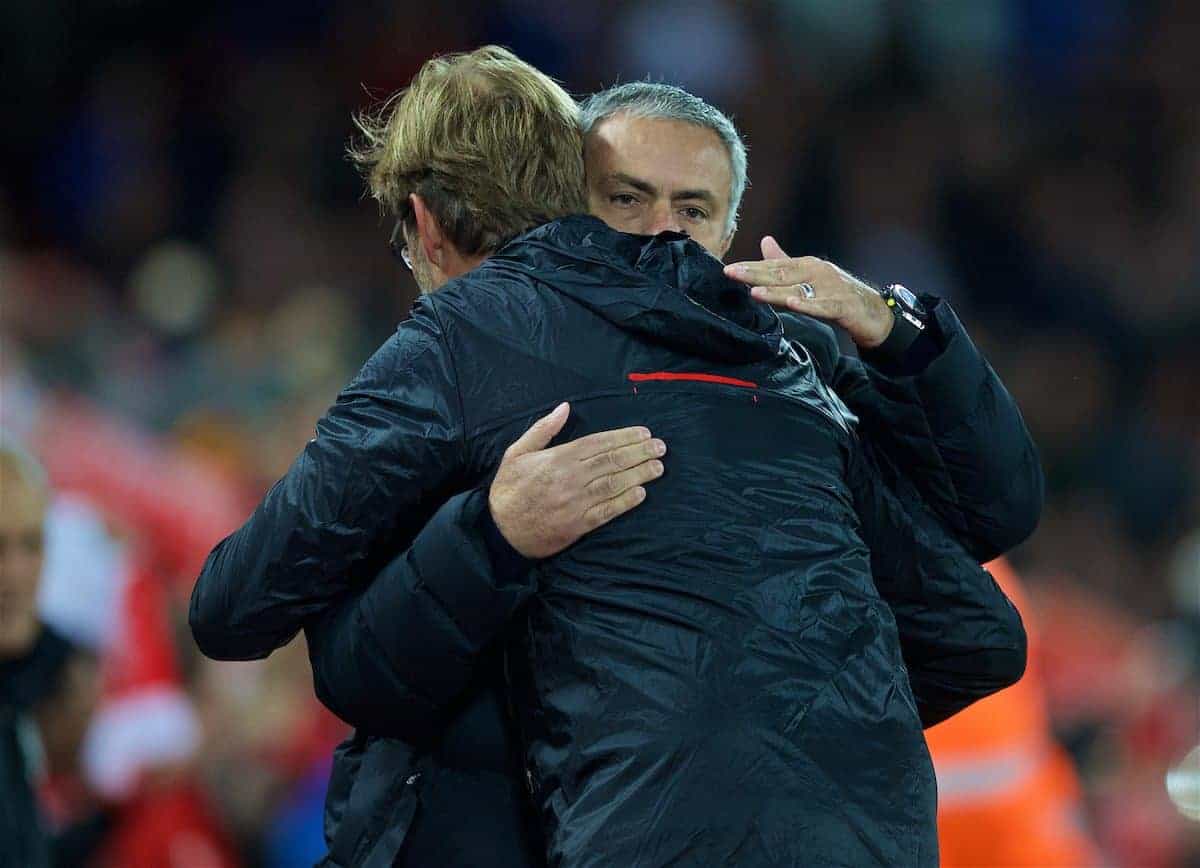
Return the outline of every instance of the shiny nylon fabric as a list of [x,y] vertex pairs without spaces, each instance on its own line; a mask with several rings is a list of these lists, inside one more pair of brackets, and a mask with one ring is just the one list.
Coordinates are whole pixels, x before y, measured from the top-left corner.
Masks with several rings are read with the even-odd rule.
[[[854,443],[844,406],[825,389],[809,356],[783,342],[779,319],[721,276],[719,262],[689,254],[690,241],[661,239],[627,254],[635,268],[614,267],[605,242],[633,243],[590,220],[574,218],[545,227],[432,298],[458,366],[468,453],[486,467],[527,422],[527,406],[563,398],[574,406],[563,440],[621,425],[646,424],[669,444],[667,476],[652,485],[644,505],[539,567],[539,585],[510,668],[550,865],[936,865],[934,781],[892,616],[873,585],[846,469]],[[758,388],[694,382],[629,382],[628,374],[659,371],[703,373],[754,382]]]
[[[484,480],[529,421],[565,399],[574,407],[562,440],[618,425],[645,424],[669,442],[668,476],[652,485],[647,503],[541,567],[539,591],[555,608],[530,611],[527,650],[545,636],[553,655],[510,657],[537,799],[551,833],[551,864],[635,865],[936,864],[932,775],[890,614],[872,587],[846,468],[854,444],[843,408],[819,379],[811,358],[836,352],[813,342],[796,351],[783,339],[779,318],[722,276],[720,263],[683,237],[624,237],[591,218],[575,217],[540,227],[419,304],[318,425],[318,436],[245,526],[214,549],[193,594],[190,624],[206,655],[237,659],[261,656],[339,605],[413,538],[440,503]],[[448,576],[416,572],[410,596],[442,614],[440,622],[409,622],[429,634],[424,648],[458,648],[496,618],[498,606],[447,606]],[[754,389],[710,383],[632,383],[630,373],[703,373],[757,383]],[[432,683],[463,662],[443,655],[422,668]],[[615,689],[595,716],[588,693],[608,677]],[[358,813],[354,786],[340,825]],[[376,733],[379,720],[354,722]]]
[[[542,568],[522,647],[517,710],[522,713],[551,865],[917,865],[935,857],[930,836],[935,802],[931,772],[890,612],[876,594],[848,489],[841,470],[844,435],[821,416],[768,397],[665,385],[639,388],[636,404],[654,419],[653,430],[670,444],[673,472],[656,483],[636,519],[596,533]],[[577,408],[591,427],[624,421],[623,401],[608,399]]]

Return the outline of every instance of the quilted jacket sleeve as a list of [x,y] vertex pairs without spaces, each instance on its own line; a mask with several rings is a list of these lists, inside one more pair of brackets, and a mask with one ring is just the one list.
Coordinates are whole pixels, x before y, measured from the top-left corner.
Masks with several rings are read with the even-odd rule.
[[406,552],[399,555],[365,588],[358,590],[305,628],[318,698],[340,717],[363,731],[419,742],[436,732],[442,710],[469,684],[479,654],[496,637],[537,587],[530,562],[510,547],[491,521],[484,488],[453,496],[433,517]]
[[282,479],[273,486],[246,524],[216,546],[207,559],[192,593],[189,622],[200,651],[216,659],[256,659],[291,640],[307,620],[320,614],[354,587],[357,577],[378,569],[383,551],[394,552],[399,541],[409,540],[451,491],[464,488],[461,416],[453,364],[431,303],[419,303],[410,319],[378,350],[318,424],[316,434]]
[[1044,476],[1037,451],[1013,397],[979,352],[948,303],[928,296],[923,299],[931,315],[927,330],[901,361],[864,354],[864,361],[841,355],[834,366],[832,386],[853,413],[859,417],[862,436],[879,448],[917,488],[933,512],[979,562],[988,561],[1021,543],[1032,534],[1040,518],[1044,495]]
[[877,589],[894,614],[909,678],[923,726],[933,726],[976,701],[1018,681],[1025,670],[1027,637],[1019,612],[972,553],[942,527],[937,517],[923,505],[914,485],[897,471],[869,442],[856,455],[852,465],[852,481],[865,540],[871,551],[872,572]]

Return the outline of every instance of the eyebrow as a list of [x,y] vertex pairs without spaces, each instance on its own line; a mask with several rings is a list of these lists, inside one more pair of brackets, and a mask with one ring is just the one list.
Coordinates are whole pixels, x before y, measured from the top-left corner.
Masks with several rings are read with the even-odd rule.
[[[619,172],[609,174],[609,180],[623,183],[648,195],[657,195],[658,191],[655,186],[644,180]],[[717,198],[709,191],[701,189],[695,190],[686,190],[674,192],[671,197],[672,201],[700,200],[715,206]]]
[[609,175],[609,180],[625,184],[649,195],[656,195],[658,191],[653,185],[648,182],[620,172],[616,172]]

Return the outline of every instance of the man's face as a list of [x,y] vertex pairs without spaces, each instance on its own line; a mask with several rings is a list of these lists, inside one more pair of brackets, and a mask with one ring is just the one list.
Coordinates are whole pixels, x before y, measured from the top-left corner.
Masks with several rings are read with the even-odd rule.
[[45,505],[41,496],[27,485],[5,474],[0,474],[4,476],[5,490],[0,498],[0,659],[19,657],[31,647],[37,635],[36,599],[43,561],[43,522]]
[[732,181],[732,172],[728,152],[715,131],[680,121],[631,117],[621,111],[597,124],[585,139],[585,155],[590,211],[616,230],[636,234],[652,235],[667,230],[686,233],[720,259],[725,255],[733,236],[726,231]]

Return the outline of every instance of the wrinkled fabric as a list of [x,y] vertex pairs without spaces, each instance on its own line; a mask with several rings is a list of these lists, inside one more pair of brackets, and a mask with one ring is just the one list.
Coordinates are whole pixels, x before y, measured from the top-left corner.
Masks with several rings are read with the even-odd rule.
[[[763,424],[718,425],[730,396],[711,396],[698,389],[665,389],[639,399],[653,407],[654,431],[669,443],[676,468],[657,482],[636,518],[596,532],[541,568],[514,674],[517,714],[521,718],[551,865],[802,864],[936,864],[933,817],[936,803],[932,774],[892,615],[876,590],[848,476],[850,437],[830,421],[763,394],[746,411],[764,414]],[[773,410],[787,421],[767,422]]]
[[[814,358],[837,357],[831,333],[818,331],[808,343],[786,339],[781,319],[723,276],[720,263],[681,236],[624,237],[591,218],[573,217],[538,228],[419,304],[318,425],[317,436],[245,526],[213,550],[193,594],[190,624],[204,653],[238,659],[264,655],[301,629],[348,623],[364,638],[326,645],[358,654],[373,640],[386,646],[375,672],[419,702],[393,722],[377,703],[350,701],[368,754],[394,724],[429,728],[411,737],[419,750],[453,719],[434,683],[467,684],[471,654],[531,599],[507,659],[529,777],[553,865],[925,865],[936,864],[933,775],[892,612],[875,587],[859,509],[864,476],[851,473],[859,448],[854,415],[833,393]],[[511,441],[562,399],[573,406],[562,440],[613,427],[645,423],[669,444],[668,473],[650,487],[647,502],[540,566],[523,586],[500,586],[480,571],[457,574],[416,544],[369,604],[359,607],[364,584],[411,541],[439,504],[486,479]],[[334,806],[336,840],[356,818],[359,781]],[[942,461],[948,507],[965,515],[952,466]],[[395,841],[413,819],[354,838]],[[432,640],[415,661],[404,656],[413,634]],[[385,774],[362,755],[358,776]],[[402,611],[405,600],[421,600],[424,617]]]

